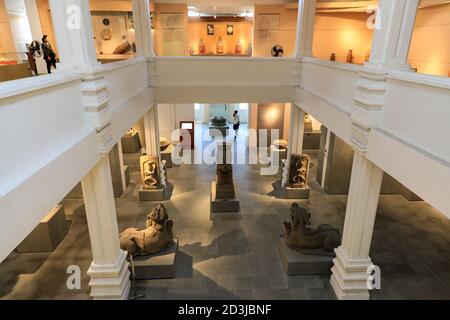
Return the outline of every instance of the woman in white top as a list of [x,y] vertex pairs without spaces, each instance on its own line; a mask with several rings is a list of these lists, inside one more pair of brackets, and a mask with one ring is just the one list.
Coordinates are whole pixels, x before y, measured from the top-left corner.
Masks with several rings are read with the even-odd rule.
[[233,128],[235,132],[235,138],[236,140],[239,131],[240,125],[240,117],[238,111],[235,111],[233,114]]

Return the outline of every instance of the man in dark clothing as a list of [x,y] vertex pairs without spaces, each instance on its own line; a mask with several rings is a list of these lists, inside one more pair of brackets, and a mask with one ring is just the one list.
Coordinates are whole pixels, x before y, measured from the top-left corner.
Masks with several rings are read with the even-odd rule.
[[48,40],[48,36],[44,35],[42,39],[42,47],[44,55],[44,59],[46,63],[48,73],[51,74],[51,69],[52,65],[56,70],[56,54],[52,48],[52,47]]

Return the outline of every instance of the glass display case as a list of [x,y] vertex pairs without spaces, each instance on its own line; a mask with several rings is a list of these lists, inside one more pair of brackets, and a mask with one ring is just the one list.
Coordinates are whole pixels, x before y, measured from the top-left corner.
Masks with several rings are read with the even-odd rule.
[[26,53],[15,52],[13,53],[0,53],[0,81],[5,81],[14,80],[22,78],[31,77],[32,73],[29,67]]

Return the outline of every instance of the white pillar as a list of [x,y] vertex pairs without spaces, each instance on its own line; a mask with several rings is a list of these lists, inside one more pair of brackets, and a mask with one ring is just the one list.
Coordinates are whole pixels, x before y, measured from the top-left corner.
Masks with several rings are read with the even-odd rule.
[[[41,42],[42,36],[43,38],[43,33],[37,5],[35,0],[25,0],[25,6],[30,27],[32,39]],[[36,63],[39,74],[47,74],[46,64],[44,59],[36,59]]]
[[137,55],[143,56],[149,58],[154,56],[152,41],[151,30],[150,9],[149,0],[132,0],[133,12],[133,16],[135,27],[136,44],[137,50]]
[[61,61],[59,69],[65,70],[70,69],[77,69],[83,72],[87,72],[91,71],[93,67],[100,64],[97,60],[92,25],[92,20],[90,10],[90,0],[49,0],[50,7],[52,15],[53,26],[58,46],[58,53]]
[[122,145],[121,141],[119,140],[118,144],[117,142],[118,147],[119,159],[121,173],[122,181],[122,186],[123,192],[125,192],[127,187],[126,175],[125,172],[126,168],[124,162],[123,152]]
[[419,0],[379,0],[379,8],[377,12],[377,21],[378,25],[375,30],[372,46],[371,57],[370,62],[365,65],[368,69],[384,70],[401,69],[408,70],[409,66],[407,63],[408,54],[418,7]]
[[296,57],[300,59],[304,57],[312,57],[313,38],[315,21],[316,9],[317,0],[299,0],[298,11],[297,34]]
[[295,104],[292,104],[291,109],[290,122],[289,135],[287,155],[284,166],[282,176],[282,184],[283,186],[287,185],[289,177],[291,154],[303,154],[303,145],[305,125],[305,112]]
[[369,289],[367,284],[368,276],[368,268],[372,264],[369,254],[383,175],[383,171],[367,159],[362,153],[355,150],[350,187],[347,204],[342,244],[336,251],[336,256],[332,270],[331,284],[336,294],[338,299],[344,300],[353,299],[369,299]]
[[88,271],[90,277],[91,295],[95,299],[127,299],[130,288],[128,265],[126,258],[126,253],[120,249],[118,228],[109,161],[108,156],[104,155],[98,163],[82,181],[82,186],[89,232],[93,257],[93,261]]
[[305,126],[305,112],[295,104],[292,104],[291,111],[291,116],[289,146],[289,150],[290,154],[301,154],[303,151],[303,145]]
[[157,156],[161,163],[160,144],[159,128],[158,119],[158,109],[156,104],[150,110],[145,113],[144,118],[145,139],[146,147],[145,145],[147,156]]

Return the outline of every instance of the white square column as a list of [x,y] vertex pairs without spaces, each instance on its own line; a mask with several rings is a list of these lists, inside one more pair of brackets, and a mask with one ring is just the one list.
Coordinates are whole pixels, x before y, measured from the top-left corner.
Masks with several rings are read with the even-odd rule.
[[158,157],[158,158],[161,163],[160,142],[159,128],[158,115],[158,110],[157,105],[153,105],[151,109],[144,114],[144,120],[145,140],[145,144],[146,154],[149,156],[154,156]]
[[292,104],[291,108],[289,133],[288,144],[287,156],[283,167],[282,178],[282,185],[286,186],[288,183],[290,168],[290,160],[292,154],[303,154],[303,145],[305,126],[305,112],[301,108],[294,104]]
[[49,0],[49,2],[56,40],[57,40],[58,51],[60,59],[60,69],[64,70],[73,69],[83,72],[91,72],[94,67],[101,64],[97,61],[90,8],[90,0]]
[[367,300],[370,298],[369,293],[368,281],[369,277],[369,268],[372,264],[369,254],[382,181],[383,171],[372,163],[361,153],[356,151],[354,157],[350,187],[347,204],[342,245],[336,249],[336,256],[332,270],[331,284],[339,300]]
[[82,181],[82,186],[89,232],[93,257],[93,261],[88,271],[90,277],[91,295],[94,299],[127,299],[129,294],[130,286],[128,263],[126,259],[127,253],[120,249],[118,225],[116,213],[109,161],[108,157],[105,154],[98,163]]
[[317,0],[299,0],[298,9],[297,31],[297,35],[296,56],[298,60],[304,57],[312,57],[313,39],[315,20]]
[[372,46],[370,62],[365,64],[366,68],[385,71],[392,70],[408,70],[409,66],[407,60],[419,2],[419,0],[379,0],[374,36]]
[[137,55],[146,57],[151,59],[154,55],[152,41],[151,30],[150,7],[148,0],[132,0],[133,16],[135,28],[136,42]]

